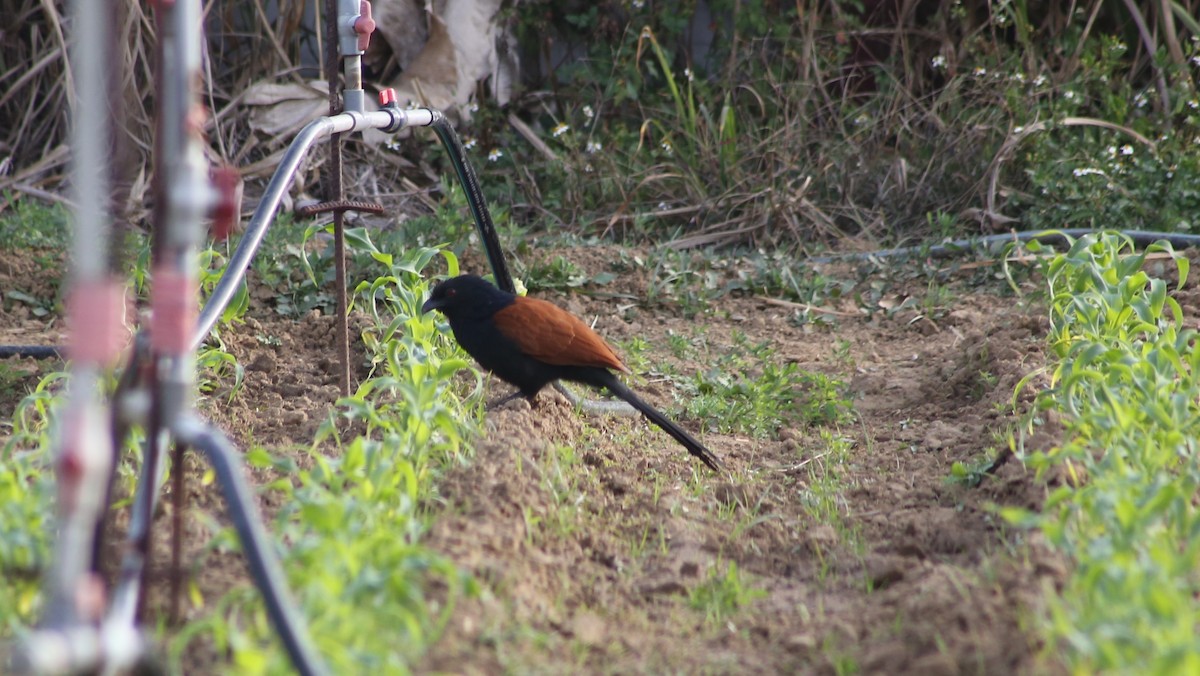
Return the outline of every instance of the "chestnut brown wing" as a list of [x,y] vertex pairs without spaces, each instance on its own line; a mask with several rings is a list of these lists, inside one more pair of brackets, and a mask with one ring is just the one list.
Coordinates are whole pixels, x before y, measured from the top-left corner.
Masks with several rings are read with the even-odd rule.
[[588,366],[609,368],[628,373],[629,371],[606,342],[580,319],[553,304],[543,300],[518,297],[512,304],[495,313],[493,321],[497,329],[504,335],[515,342],[523,353],[548,364],[560,366]]

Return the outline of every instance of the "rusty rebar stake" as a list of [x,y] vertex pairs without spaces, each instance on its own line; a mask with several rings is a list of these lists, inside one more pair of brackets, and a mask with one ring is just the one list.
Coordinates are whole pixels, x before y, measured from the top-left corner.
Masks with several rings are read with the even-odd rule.
[[[339,377],[342,396],[350,396],[349,334],[347,313],[346,266],[344,220],[344,210],[335,210],[333,214],[334,236],[335,283],[337,322],[337,348],[340,366]],[[340,114],[342,107],[339,92],[339,41],[337,0],[325,0],[326,32],[326,44],[325,65],[328,84],[329,116]],[[344,198],[342,178],[341,133],[333,133],[330,137],[328,169],[328,188],[325,199],[329,202],[341,202]]]

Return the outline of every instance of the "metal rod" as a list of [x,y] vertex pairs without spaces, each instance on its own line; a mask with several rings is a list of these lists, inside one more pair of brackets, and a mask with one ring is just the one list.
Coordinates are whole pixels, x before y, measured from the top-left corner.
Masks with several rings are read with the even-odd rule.
[[[339,383],[342,396],[350,396],[349,337],[347,310],[345,236],[345,222],[344,211],[338,210],[333,213],[336,311],[336,348],[339,366]],[[328,106],[330,118],[342,111],[339,70],[340,37],[342,18],[339,13],[337,0],[325,0],[326,36],[325,68],[328,85]],[[327,167],[327,184],[326,201],[340,201],[344,199],[342,180],[342,146],[340,133],[332,133],[330,137]]]
[[[201,80],[202,42],[202,9],[200,0],[187,0],[155,5],[155,14],[158,21],[160,66],[155,146],[156,158],[156,208],[154,216],[153,282],[150,297],[151,318],[150,339],[152,378],[150,385],[149,453],[146,458],[148,476],[157,477],[168,437],[163,432],[171,428],[177,418],[192,410],[195,388],[195,352],[190,343],[195,331],[195,303],[198,274],[196,253],[204,233],[204,221],[217,199],[210,181],[210,168],[206,157],[203,124],[206,114],[200,101],[198,85]],[[144,493],[142,503],[137,506],[149,524],[152,520],[156,484]],[[146,561],[151,557],[154,529],[147,526],[141,552]],[[185,495],[175,495],[176,513],[183,514]],[[172,469],[179,474],[187,470],[181,463]],[[141,595],[139,616],[146,599]],[[149,565],[143,569],[143,587]],[[171,599],[172,608],[179,603],[177,598]],[[179,592],[179,585],[172,585],[172,592]]]
[[184,462],[184,448],[182,444],[176,444],[173,455],[172,464],[173,493],[172,534],[171,548],[172,552],[172,560],[170,580],[170,602],[169,617],[172,624],[178,624],[182,617],[180,605],[183,589],[182,554],[185,523],[184,519],[186,506],[186,472]]
[[78,205],[73,211],[72,277],[67,310],[70,330],[69,347],[74,358],[66,401],[54,445],[57,487],[58,527],[52,567],[47,576],[47,604],[42,626],[56,631],[95,621],[104,608],[81,602],[81,598],[103,594],[103,582],[93,574],[97,525],[103,522],[107,484],[112,471],[112,451],[106,427],[110,410],[102,395],[105,367],[119,355],[120,347],[113,332],[119,319],[108,315],[124,297],[119,285],[112,283],[107,254],[111,228],[109,209],[110,174],[108,161],[109,138],[107,53],[112,49],[111,9],[103,3],[80,0],[72,4],[72,26],[91,27],[72,36],[71,60],[78,99],[75,106],[72,145],[73,204]]

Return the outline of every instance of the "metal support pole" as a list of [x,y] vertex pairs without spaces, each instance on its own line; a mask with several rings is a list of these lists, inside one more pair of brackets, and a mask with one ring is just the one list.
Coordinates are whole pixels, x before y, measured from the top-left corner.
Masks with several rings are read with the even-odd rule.
[[[342,396],[350,396],[350,368],[346,278],[344,211],[338,210],[333,213],[334,238],[335,287],[337,322],[337,339],[336,344],[339,360],[339,382]],[[340,81],[338,68],[340,35],[339,25],[340,19],[337,0],[325,0],[326,24],[326,60],[325,67],[328,84],[329,116],[334,116],[341,112]],[[330,137],[327,167],[327,181],[326,200],[332,202],[343,200],[341,142],[341,133],[333,133]]]

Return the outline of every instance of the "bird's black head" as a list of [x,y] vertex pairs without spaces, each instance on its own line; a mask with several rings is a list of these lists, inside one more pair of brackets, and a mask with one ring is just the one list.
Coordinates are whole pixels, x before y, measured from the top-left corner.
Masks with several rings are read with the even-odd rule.
[[515,296],[499,289],[479,276],[473,275],[462,275],[439,282],[432,290],[429,298],[422,306],[423,313],[436,309],[441,311],[449,319],[476,317],[489,317],[497,311],[512,303]]

